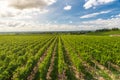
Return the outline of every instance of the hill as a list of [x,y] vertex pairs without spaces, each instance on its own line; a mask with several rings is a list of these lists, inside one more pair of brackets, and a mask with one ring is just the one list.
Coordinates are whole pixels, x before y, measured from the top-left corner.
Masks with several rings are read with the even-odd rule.
[[120,30],[116,30],[118,31],[108,31],[98,32],[94,32],[86,33],[86,35],[99,35],[103,36],[112,35],[120,35]]

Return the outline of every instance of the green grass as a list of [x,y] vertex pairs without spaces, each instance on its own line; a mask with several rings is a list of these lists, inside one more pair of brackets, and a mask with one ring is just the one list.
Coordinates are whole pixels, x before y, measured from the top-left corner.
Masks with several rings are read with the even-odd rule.
[[120,36],[120,30],[116,31],[112,31],[100,32],[93,32],[85,34],[87,35],[98,35],[99,37],[99,35],[103,36],[112,35],[119,34]]

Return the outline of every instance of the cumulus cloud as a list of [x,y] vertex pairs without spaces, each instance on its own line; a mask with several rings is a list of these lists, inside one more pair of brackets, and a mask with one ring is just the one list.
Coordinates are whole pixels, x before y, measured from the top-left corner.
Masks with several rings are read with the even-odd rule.
[[13,17],[19,15],[22,11],[20,13],[20,11],[13,8],[7,8],[6,6],[2,8],[0,5],[0,9],[1,13],[0,11],[0,17]]
[[56,0],[7,0],[9,1],[9,5],[13,7],[18,9],[22,9],[35,8],[42,8],[52,4],[56,2]]
[[20,14],[12,17],[14,19],[21,20],[21,19],[25,20],[29,19],[27,20],[32,19],[34,19],[39,16],[40,16],[41,13],[41,15],[46,13],[50,11],[46,10],[46,9],[39,10],[41,9],[34,9],[28,10],[30,9],[27,9],[23,10],[19,13]]
[[113,15],[110,17],[115,18],[120,18],[120,14],[116,14],[118,15]]
[[[88,21],[81,22],[75,25],[74,26],[74,21],[69,21],[68,20],[69,24],[60,24],[59,22],[55,21],[53,24],[51,21],[50,23],[48,18],[45,19],[46,20],[48,19],[48,23],[42,23],[42,20],[45,18],[42,18],[40,14],[46,13],[50,11],[45,7],[48,6],[54,3],[57,0],[0,0],[0,17],[8,17],[6,18],[0,18],[0,30],[1,32],[6,31],[64,31],[85,30],[92,30],[104,28],[109,28],[118,27],[120,28],[119,24],[120,20],[120,15],[117,15],[111,19],[103,20],[105,19],[100,19],[96,20]],[[111,0],[87,0],[86,1],[85,9],[89,9],[89,8],[98,6],[99,5],[106,4],[113,1],[113,0],[109,1]],[[94,13],[81,16],[80,18],[89,18],[100,15],[101,14],[105,14],[111,12],[111,10],[107,10],[109,11],[103,11]],[[66,10],[71,10],[72,6],[68,5],[63,8]],[[88,4],[89,1],[91,1],[96,2],[93,4],[92,2]],[[64,19],[70,19],[65,16]],[[40,18],[35,20],[36,17],[40,17]],[[76,16],[75,19],[71,18],[73,19],[71,20],[76,20]],[[50,13],[49,16],[51,15]],[[8,18],[11,17],[13,18]],[[41,22],[36,22],[39,21]],[[48,17],[47,15],[46,17]],[[22,19],[24,20],[21,20]],[[29,20],[26,20],[27,19]]]
[[[13,21],[13,20],[0,20],[0,29],[2,29],[3,28],[5,30],[7,28],[11,27],[11,28],[14,28],[19,26],[24,26],[24,25],[27,25],[26,22],[23,21]],[[5,29],[4,28],[5,28]]]
[[68,5],[64,7],[64,10],[68,10],[66,11],[71,10],[72,6]]
[[111,12],[113,10],[106,10],[108,11],[103,11],[90,14],[84,15],[80,17],[81,19],[94,17],[98,15],[105,14]]
[[58,24],[60,25],[56,24],[50,24],[52,23],[44,24],[40,24],[36,22],[30,21],[32,22],[20,21],[14,21],[14,22],[11,20],[3,20],[5,21],[0,21],[1,25],[0,23],[0,32],[3,31],[1,32],[14,31],[68,31],[79,30],[81,29],[77,26],[64,24]]
[[5,31],[3,32],[8,31],[73,31],[88,30],[93,30],[107,28],[112,28],[116,27],[120,28],[119,21],[120,23],[120,18],[114,18],[110,19],[106,19],[108,20],[100,19],[89,21],[84,21],[79,23],[79,25],[65,24],[53,24],[49,22],[48,24],[44,24],[44,23],[41,24],[34,21],[28,21],[30,22],[24,21],[20,21],[6,20],[2,21],[4,20],[1,21],[0,19],[0,32],[3,31],[1,32]]
[[107,4],[115,1],[116,0],[85,0],[86,2],[83,7],[86,9],[88,9],[92,7],[95,7],[101,5]]
[[81,24],[85,26],[86,25],[87,26],[91,26],[95,28],[93,29],[99,29],[108,28],[112,28],[116,27],[120,28],[119,21],[120,23],[120,18],[111,18],[113,19],[102,20],[104,19],[99,19],[91,21],[85,21],[81,23]]
[[[30,14],[34,13],[35,15],[35,13],[39,14],[37,13],[41,14],[46,13],[50,10],[48,10],[44,7],[50,6],[48,5],[51,5],[57,1],[55,0],[0,0],[0,9],[1,13],[0,11],[0,17],[16,17],[17,15],[17,18],[19,14],[20,15],[24,14],[23,16],[28,16]],[[28,14],[25,15],[25,12]]]

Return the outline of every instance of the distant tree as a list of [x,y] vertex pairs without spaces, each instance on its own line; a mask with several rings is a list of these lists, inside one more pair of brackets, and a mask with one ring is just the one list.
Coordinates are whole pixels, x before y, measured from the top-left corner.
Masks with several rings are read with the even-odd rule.
[[102,32],[107,31],[111,31],[111,29],[103,28],[105,29],[101,29],[95,31],[97,32]]
[[116,31],[120,29],[118,28],[112,28],[112,31]]

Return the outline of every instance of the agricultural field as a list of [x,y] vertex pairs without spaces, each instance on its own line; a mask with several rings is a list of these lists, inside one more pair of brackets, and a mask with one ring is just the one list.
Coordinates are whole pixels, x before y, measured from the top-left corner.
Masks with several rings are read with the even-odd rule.
[[115,30],[117,31],[113,30],[112,31],[108,31],[98,32],[91,32],[86,34],[88,35],[92,35],[103,36],[116,35],[120,35],[120,30]]
[[120,80],[120,37],[116,36],[111,37],[109,36],[78,35],[66,35],[58,34],[54,35],[48,34],[40,34],[38,35],[0,35],[0,80]]

